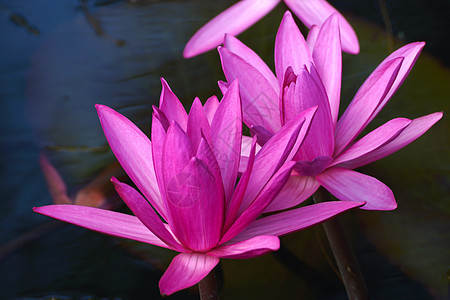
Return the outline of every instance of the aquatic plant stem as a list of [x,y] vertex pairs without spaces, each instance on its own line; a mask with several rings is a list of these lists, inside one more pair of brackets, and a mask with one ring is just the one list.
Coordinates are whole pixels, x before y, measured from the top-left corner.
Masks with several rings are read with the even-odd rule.
[[218,300],[219,298],[218,287],[216,273],[216,268],[214,268],[209,274],[198,283],[200,298],[202,300]]
[[[345,236],[345,233],[339,221],[338,217],[336,217],[322,224],[323,226],[338,267],[348,296],[350,300],[363,300],[368,299],[368,292],[356,258],[350,245]],[[328,201],[330,197],[327,191],[320,187],[313,196],[315,203]]]

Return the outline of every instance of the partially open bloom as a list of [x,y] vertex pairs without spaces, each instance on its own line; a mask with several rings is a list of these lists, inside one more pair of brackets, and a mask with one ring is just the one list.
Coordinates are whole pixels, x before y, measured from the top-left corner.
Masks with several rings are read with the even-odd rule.
[[72,205],[54,205],[35,208],[36,212],[107,234],[132,239],[181,252],[173,260],[160,281],[160,293],[168,295],[197,283],[213,269],[221,258],[250,258],[279,248],[278,236],[316,224],[346,210],[363,204],[352,202],[327,202],[257,219],[260,214],[276,196],[289,177],[295,163],[291,161],[302,142],[317,108],[313,107],[301,113],[278,132],[256,153],[256,138],[252,143],[247,165],[236,185],[240,160],[242,133],[242,120],[241,105],[237,82],[232,83],[220,103],[216,97],[210,97],[203,107],[198,97],[194,101],[188,116],[181,103],[164,80],[159,108],[154,107],[151,135],[152,142],[130,121],[112,109],[102,105],[96,105],[105,135],[115,155],[126,172],[143,195],[130,186],[113,179],[116,190],[135,216],[101,209]]
[[[296,205],[313,194],[321,185],[340,200],[357,201],[365,201],[364,209],[375,210],[390,210],[396,208],[396,203],[392,192],[386,185],[374,178],[352,170],[391,154],[417,139],[442,117],[442,113],[438,112],[415,119],[397,118],[390,121],[369,133],[357,141],[357,137],[384,106],[399,87],[411,69],[424,45],[423,42],[411,43],[399,49],[386,58],[365,81],[342,116],[338,121],[341,81],[341,45],[339,33],[339,19],[336,14],[327,19],[321,28],[312,28],[306,42],[289,12],[286,12],[277,34],[275,46],[275,62],[276,76],[254,52],[232,36],[227,36],[223,47],[219,47],[223,70],[228,81],[239,79],[244,112],[243,117],[244,121],[258,137],[258,142],[262,145],[287,122],[291,122],[299,112],[313,106],[319,106],[309,132],[294,159],[296,163],[291,177],[279,196],[267,207],[266,211],[282,209]],[[226,89],[227,84],[223,83],[221,88]]]
[[[225,33],[235,36],[240,34],[263,17],[283,0],[279,0],[241,0],[218,15],[197,31],[190,39],[185,47],[183,54],[185,58],[189,58],[213,49],[223,43]],[[353,54],[359,54],[359,45],[357,37],[352,27],[338,11],[325,0],[284,0],[283,1],[309,29],[314,25],[319,26],[331,15],[334,13],[338,14],[342,39],[343,51]]]

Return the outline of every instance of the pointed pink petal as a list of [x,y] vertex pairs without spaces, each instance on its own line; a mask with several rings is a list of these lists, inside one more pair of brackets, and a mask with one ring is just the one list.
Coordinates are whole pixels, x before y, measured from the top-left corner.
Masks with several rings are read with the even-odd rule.
[[357,37],[352,27],[347,21],[337,10],[324,0],[283,0],[286,4],[309,29],[313,25],[321,26],[324,21],[333,13],[337,13],[339,17],[340,30],[341,34],[342,44],[343,51],[353,54],[359,54],[359,45]]
[[[227,82],[219,80],[218,83],[219,88],[224,96],[224,94],[225,94],[230,84]],[[220,53],[219,49],[218,47],[219,55]]]
[[324,172],[316,177],[323,187],[333,194],[337,198],[344,201],[365,202],[367,203],[361,209],[374,210],[394,210],[397,206],[393,193],[387,186],[375,178],[354,171],[341,168],[333,167]]
[[379,69],[384,62],[397,58],[403,58],[403,61],[394,82],[382,102],[377,108],[372,115],[368,122],[370,122],[379,112],[386,104],[390,100],[391,96],[395,93],[406,78],[413,66],[422,50],[425,45],[425,42],[414,42],[406,45],[400,48],[387,57],[380,65]]
[[249,185],[247,189],[239,213],[240,214],[244,211],[257,196],[261,190],[273,175],[285,162],[289,162],[297,152],[308,130],[308,127],[315,112],[318,107],[314,107],[303,112],[297,117],[293,119],[285,125],[263,146],[256,156],[254,165],[250,179]]
[[277,92],[279,88],[279,85],[277,79],[270,68],[267,65],[255,52],[240,41],[236,38],[228,34],[225,37],[224,48],[228,49],[231,52],[235,54],[240,57],[253,67],[260,72],[262,76],[264,76],[267,81],[272,87]]
[[320,28],[316,25],[312,25],[308,34],[306,40],[310,53],[313,53],[315,45]]
[[230,201],[233,193],[239,168],[239,163],[241,152],[242,128],[242,116],[241,103],[239,94],[238,81],[234,80],[230,85],[218,107],[211,125],[211,130],[212,148],[218,163],[223,182],[223,185],[227,201]]
[[111,179],[118,193],[122,199],[139,220],[153,233],[162,241],[174,250],[182,252],[186,250],[178,243],[167,229],[164,224],[148,202],[133,188],[125,184],[120,182],[114,177]]
[[160,109],[164,112],[167,117],[169,122],[175,120],[185,131],[187,127],[187,118],[188,120],[187,114],[182,104],[174,93],[173,93],[165,79],[161,78],[162,88],[160,99]]
[[[239,173],[244,173],[247,168],[250,152],[252,145],[253,138],[251,137],[246,136],[242,136],[241,153],[241,155],[239,167]],[[261,148],[262,147],[257,144],[256,145],[256,153],[261,149]]]
[[266,253],[272,251],[278,250],[280,246],[280,242],[278,236],[257,236],[250,239],[232,244],[226,245],[222,245],[208,252],[208,256],[209,255],[222,258],[241,259],[252,258]]
[[274,56],[276,73],[280,87],[284,80],[285,71],[290,66],[293,70],[294,74],[298,74],[303,67],[313,61],[305,40],[298,28],[290,12],[286,11],[276,36]]
[[383,100],[391,87],[397,75],[403,60],[402,58],[397,58],[385,62],[381,65],[370,75],[359,89],[352,101],[339,120],[337,124],[335,135],[335,155],[341,153],[347,145],[351,143],[368,124],[371,117]]
[[306,206],[284,212],[278,213],[256,220],[229,242],[236,242],[249,239],[249,238],[260,235],[271,235],[280,236],[288,234],[292,232],[302,230],[319,223],[327,220],[339,214],[356,207],[363,205],[365,203],[359,203],[348,201],[330,201]]
[[50,162],[43,152],[41,152],[39,157],[39,161],[42,172],[45,178],[48,189],[52,198],[54,204],[70,204],[74,202],[68,197],[67,192],[67,188],[65,183],[62,177],[56,169]]
[[[162,159],[163,147],[166,135],[166,132],[169,126],[169,122],[167,118],[163,112],[157,107],[153,106],[153,111],[151,129],[151,136],[153,140],[151,144],[152,152],[153,163],[156,177],[160,191],[164,191],[164,182],[162,174]],[[165,197],[164,193],[161,193],[161,197]]]
[[36,212],[62,221],[102,233],[118,237],[130,239],[170,249],[170,247],[163,242],[134,216],[116,212],[91,207],[74,205],[48,205],[50,206],[36,207],[32,209]]
[[290,177],[282,189],[272,202],[268,205],[264,211],[264,213],[273,212],[273,211],[282,210],[293,207],[301,203],[307,199],[318,189],[320,185],[315,178],[310,176],[306,176],[294,175],[295,171]]
[[189,58],[210,50],[223,43],[224,35],[228,33],[235,36],[239,34],[254,24],[274,8],[281,0],[246,0],[244,1],[240,1],[227,9],[215,17],[195,33],[187,43],[183,52],[184,58]]
[[340,164],[340,166],[353,169],[370,163],[383,158],[399,150],[415,140],[425,133],[428,129],[441,119],[443,115],[440,111],[432,114],[415,119],[394,139],[388,143],[366,154],[347,162]]
[[215,96],[210,96],[212,97],[208,98],[203,107],[206,116],[208,120],[209,124],[211,124],[213,118],[219,104],[218,98]]
[[210,271],[218,264],[219,260],[218,258],[201,253],[180,253],[174,258],[159,282],[160,291],[162,295],[170,295],[178,291],[192,286],[196,284],[209,274]]
[[191,142],[193,149],[197,149],[199,144],[202,137],[206,138],[209,142],[211,140],[210,125],[207,118],[202,105],[199,98],[197,96],[194,100],[189,113],[187,125],[187,133]]
[[250,132],[252,136],[256,136],[257,138],[258,144],[262,146],[270,140],[270,139],[274,134],[265,128],[260,126],[254,125],[255,126],[250,127]]
[[[244,209],[237,219],[222,237],[220,243],[225,243],[234,237],[256,219],[273,200],[287,181],[296,162],[291,161],[284,164],[273,176],[250,205],[248,206],[243,202],[242,208]],[[250,181],[248,186],[249,188],[251,183]]]
[[234,222],[238,213],[239,208],[241,207],[242,201],[244,197],[252,171],[255,159],[255,156],[257,148],[257,141],[256,137],[251,140],[251,144],[247,159],[246,167],[234,191],[232,199],[230,203],[227,203],[227,209],[225,221],[224,226],[224,231],[228,230]]
[[314,63],[327,93],[328,97],[332,120],[333,120],[333,126],[335,126],[338,117],[341,87],[342,65],[342,58],[340,36],[339,32],[338,15],[333,13],[322,25],[318,34],[313,54]]
[[275,90],[270,83],[258,69],[251,65],[242,58],[223,47],[219,47],[219,52],[221,59],[223,71],[229,83],[237,79],[239,80],[239,87],[242,103],[243,118],[246,126],[260,125],[274,132],[278,131],[281,127],[280,114],[278,99],[278,90]]
[[224,199],[222,183],[220,179],[213,175],[214,170],[209,169],[207,165],[200,158],[193,157],[188,165],[178,174],[166,182],[167,196],[167,206],[170,217],[169,225],[180,242],[191,250],[203,252],[208,250],[217,245],[219,241],[223,223],[224,209]]
[[159,190],[153,165],[152,150],[151,142],[133,123],[123,116],[110,108],[102,105],[96,105],[105,136],[114,154],[125,171],[138,188],[151,203],[162,217],[166,218],[164,207]]
[[377,149],[390,142],[398,136],[411,122],[411,120],[403,118],[397,118],[392,120],[391,120],[374,130],[359,140],[338,156],[333,162],[331,166],[337,165],[341,163],[353,160],[365,155]]
[[316,72],[313,64],[311,67],[311,74],[304,68],[301,69],[297,77],[295,88],[295,94],[294,103],[284,103],[283,111],[292,111],[293,114],[291,118],[303,111],[314,106],[319,106],[311,124],[309,134],[306,136],[303,144],[296,156],[296,160],[304,159],[311,160],[320,155],[325,156],[332,156],[334,148],[334,127],[332,121],[329,103],[325,89],[319,79],[315,80],[312,74]]

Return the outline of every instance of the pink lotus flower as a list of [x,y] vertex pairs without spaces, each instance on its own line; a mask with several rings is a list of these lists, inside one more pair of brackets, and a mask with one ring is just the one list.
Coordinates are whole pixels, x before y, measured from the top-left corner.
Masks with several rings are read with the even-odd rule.
[[[356,141],[357,137],[384,106],[399,87],[411,69],[424,45],[423,42],[411,43],[399,49],[386,58],[365,81],[346,110],[338,121],[341,81],[341,48],[337,15],[333,15],[325,21],[321,28],[313,27],[305,41],[289,12],[286,12],[277,34],[275,46],[275,61],[276,77],[263,61],[250,49],[228,34],[223,47],[218,47],[224,72],[228,81],[239,79],[243,108],[243,119],[253,132],[258,134],[258,143],[263,144],[287,122],[291,122],[299,112],[312,106],[319,107],[308,134],[294,159],[296,163],[293,173],[286,185],[275,200],[266,208],[265,212],[288,208],[298,204],[309,197],[321,186],[325,188],[340,200],[357,201],[366,201],[362,209],[377,210],[394,210],[397,205],[392,192],[386,185],[374,178],[352,170],[391,154],[407,145],[419,137],[443,116],[438,112],[412,120],[401,118],[393,119]],[[226,89],[226,84],[222,82],[222,89]]]
[[215,267],[221,258],[250,258],[279,248],[278,236],[316,224],[344,211],[362,204],[351,202],[330,202],[313,205],[257,219],[266,206],[272,201],[287,180],[294,166],[292,159],[307,132],[316,108],[308,109],[289,122],[256,153],[256,138],[252,143],[247,167],[236,186],[241,149],[242,129],[241,105],[237,82],[232,83],[220,104],[216,97],[210,97],[203,107],[198,98],[194,100],[189,115],[163,79],[163,86],[159,108],[154,107],[152,126],[152,142],[133,124],[122,115],[103,105],[96,105],[105,135],[114,153],[122,166],[144,196],[131,187],[113,178],[113,182],[118,193],[136,216],[101,209],[72,205],[53,205],[35,208],[36,212],[103,233],[135,240],[181,252],[173,260],[160,281],[160,292],[168,295],[197,283]]
[[[242,0],[232,6],[214,18],[196,32],[190,39],[185,47],[183,54],[184,58],[189,58],[213,49],[223,43],[225,33],[235,36],[240,34],[263,17],[282,1],[280,0]],[[343,51],[353,54],[359,54],[359,45],[357,37],[352,27],[340,13],[325,0],[283,0],[284,2],[309,29],[314,25],[319,26],[331,15],[334,13],[338,14],[342,39]]]

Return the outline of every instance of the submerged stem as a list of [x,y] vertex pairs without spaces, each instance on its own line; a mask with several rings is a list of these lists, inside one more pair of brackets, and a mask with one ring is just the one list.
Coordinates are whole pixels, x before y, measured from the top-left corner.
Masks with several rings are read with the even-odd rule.
[[[329,220],[323,224],[324,229],[337,264],[347,293],[350,300],[357,300],[368,299],[368,292],[356,258],[350,245],[345,236],[345,233],[337,217]],[[327,201],[330,195],[321,187],[313,196],[315,202],[317,203]]]
[[218,287],[216,273],[216,268],[212,269],[209,274],[198,283],[200,298],[202,300],[218,300],[219,298]]

